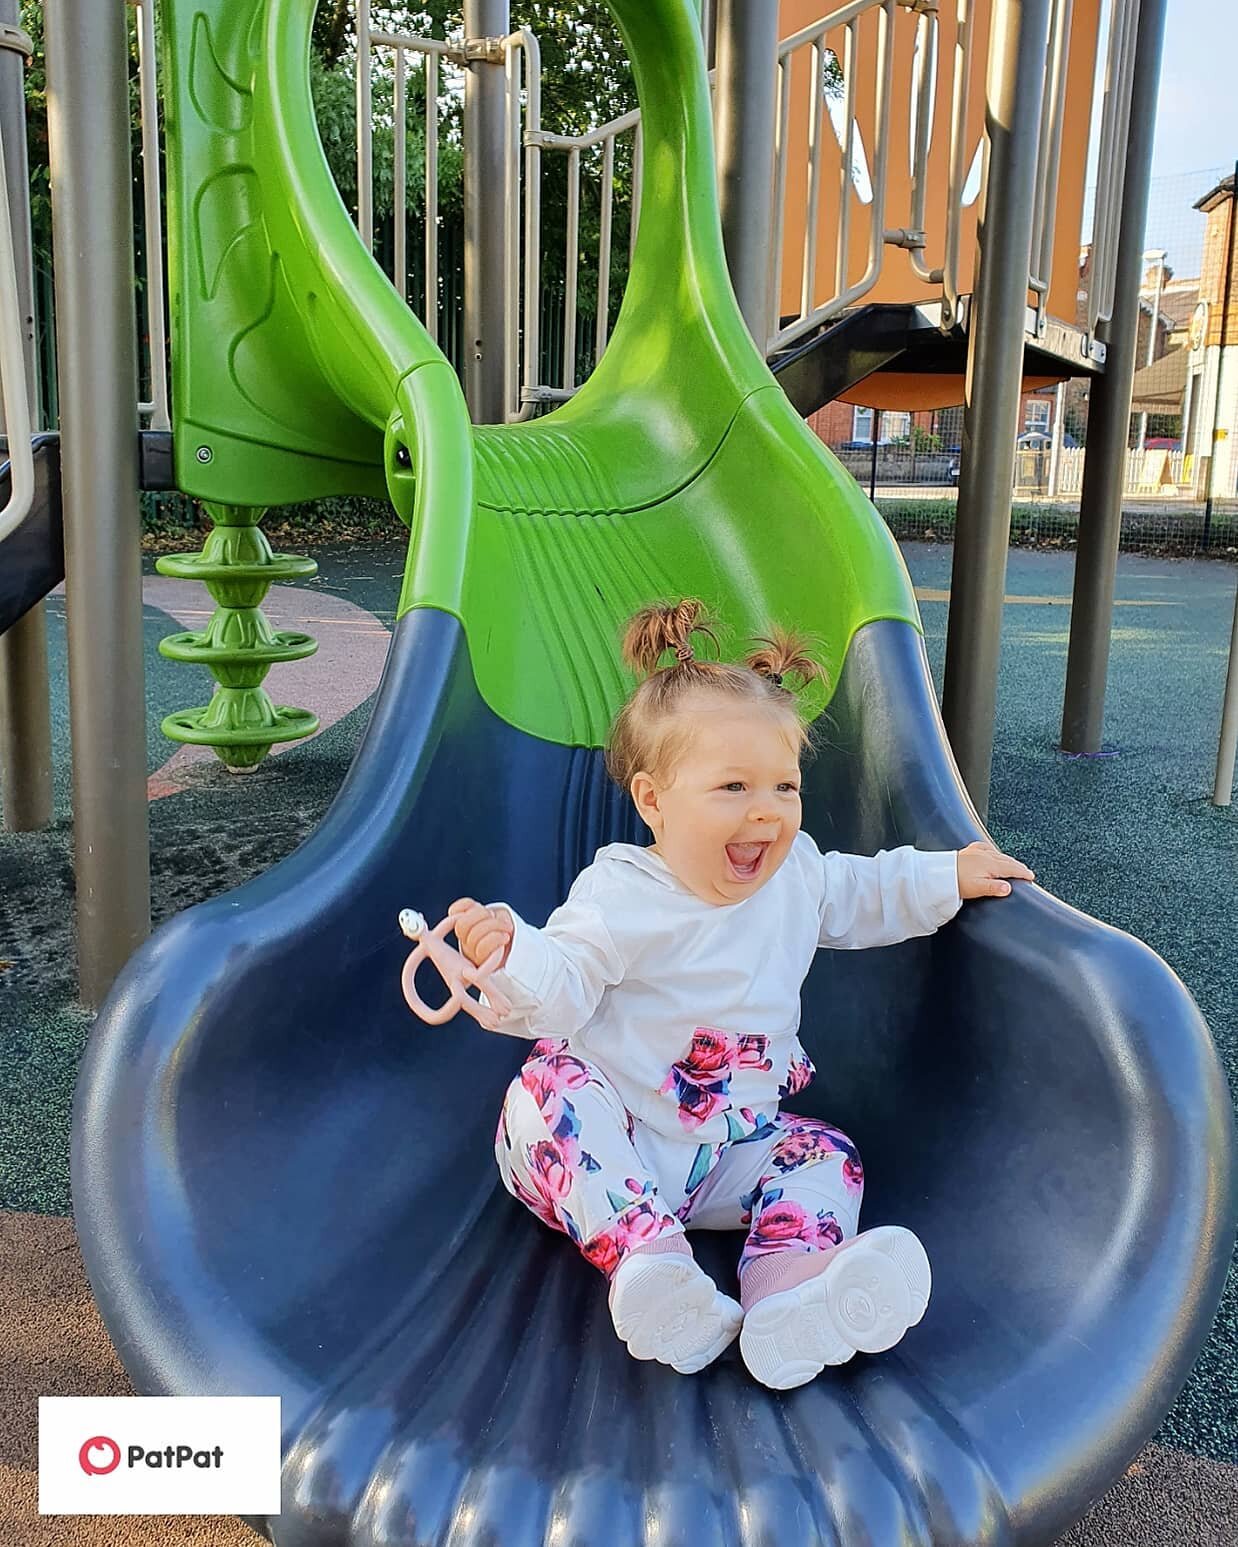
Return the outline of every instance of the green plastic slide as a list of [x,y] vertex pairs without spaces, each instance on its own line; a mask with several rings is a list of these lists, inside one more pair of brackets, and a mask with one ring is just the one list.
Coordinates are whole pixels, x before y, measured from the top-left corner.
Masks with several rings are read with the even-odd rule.
[[307,66],[312,0],[165,0],[162,10],[170,185],[171,286],[177,339],[173,393],[178,482],[185,491],[213,501],[261,505],[385,489],[412,530],[400,608],[437,607],[461,619],[484,701],[512,725],[561,744],[597,746],[630,681],[617,653],[620,623],[655,596],[701,595],[740,637],[790,620],[818,635],[834,682],[856,629],[876,618],[919,619],[899,550],[856,484],[793,411],[746,330],[727,275],[714,194],[711,121],[697,19],[690,0],[646,0],[614,6],[629,49],[645,117],[645,160],[638,242],[619,318],[598,368],[571,401],[532,423],[473,427],[454,370],[366,251],[335,188],[316,132]]

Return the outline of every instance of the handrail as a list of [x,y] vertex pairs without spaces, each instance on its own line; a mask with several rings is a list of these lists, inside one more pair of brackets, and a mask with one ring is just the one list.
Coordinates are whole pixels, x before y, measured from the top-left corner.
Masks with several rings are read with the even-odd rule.
[[1107,57],[1097,174],[1097,193],[1093,219],[1092,272],[1088,290],[1088,332],[1094,336],[1112,317],[1116,279],[1118,238],[1125,171],[1136,41],[1140,0],[1114,0]]
[[148,416],[151,429],[170,429],[167,363],[167,341],[163,251],[163,223],[160,191],[154,0],[128,0],[136,12],[145,248],[146,252],[146,313],[151,375],[151,401],[138,403],[139,413]]
[[[771,290],[776,303],[781,277],[783,202],[786,184],[787,132],[792,57],[800,48],[812,48],[812,82],[823,82],[826,34],[845,28],[842,70],[844,88],[838,223],[835,251],[834,295],[818,305],[810,302],[815,281],[824,121],[830,116],[823,110],[824,88],[811,90],[806,238],[801,270],[799,317],[779,327],[776,305],[771,307],[765,353],[784,348],[860,300],[879,282],[885,244],[917,248],[924,242],[920,230],[887,230],[885,221],[889,159],[895,13],[899,6],[916,6],[918,0],[851,0],[846,4],[779,43],[779,105],[775,180],[779,201],[775,214],[777,260]],[[865,271],[854,283],[848,283],[851,213],[854,184],[855,81],[858,52],[857,25],[866,14],[876,14],[878,27],[876,70],[877,89],[868,250]],[[913,185],[922,185],[927,158],[928,131],[917,137],[917,154],[923,146],[924,161],[913,172]],[[922,18],[936,28],[936,11],[929,11]]]
[[[960,252],[973,147],[967,142],[978,0],[848,0],[778,44],[773,205],[766,355],[783,349],[863,299],[880,281],[887,246],[904,248],[916,279],[941,291],[941,327],[951,328],[960,318]],[[616,140],[634,131],[631,244],[635,243],[642,171],[641,121],[638,109],[578,135],[553,133],[542,125],[540,48],[534,33],[523,27],[487,44],[503,59],[506,83],[505,224],[507,419],[526,420],[543,404],[564,402],[575,393],[581,161],[585,152],[602,147],[596,355],[606,347],[609,325]],[[828,35],[837,33],[841,121],[833,136],[840,156],[831,294],[815,294],[821,239],[821,202],[831,127],[824,91],[812,91],[808,119],[805,230],[798,284],[798,313],[783,326],[779,315],[785,252],[785,209],[789,179],[792,70],[800,49],[808,52],[813,81],[823,81]],[[1087,327],[1093,338],[1111,316],[1138,0],[1113,0],[1100,127],[1099,187],[1092,234],[1093,270]],[[423,53],[427,72],[426,210],[437,209],[437,62],[466,63],[469,46],[378,31],[369,28],[370,0],[358,0],[358,100],[367,115],[358,125],[358,225],[372,246],[372,161],[369,133],[371,51],[377,47],[396,49],[396,268],[404,275],[404,52]],[[1044,331],[1054,257],[1074,0],[1052,0],[1046,86],[1040,131],[1029,288],[1038,299],[1036,329]],[[559,150],[569,158],[562,385],[539,382],[542,152]],[[894,40],[900,9],[914,13],[918,34],[909,206],[892,218],[887,206],[892,133]],[[861,28],[872,16],[877,29],[869,154],[872,197],[864,208],[869,222],[863,273],[854,276],[850,264],[857,198],[854,173]],[[949,149],[944,206],[933,212],[940,264],[926,263],[929,161],[937,94],[949,90]],[[427,218],[425,324],[436,332],[436,220]],[[943,53],[940,8],[953,3],[953,44]],[[710,5],[704,5],[701,24],[708,29]]]
[[4,172],[3,142],[0,138],[0,388],[3,392],[4,422],[10,468],[10,496],[0,512],[0,543],[28,516],[34,497],[33,431],[28,396],[23,342],[24,322],[18,287],[14,238],[10,216],[7,176]]

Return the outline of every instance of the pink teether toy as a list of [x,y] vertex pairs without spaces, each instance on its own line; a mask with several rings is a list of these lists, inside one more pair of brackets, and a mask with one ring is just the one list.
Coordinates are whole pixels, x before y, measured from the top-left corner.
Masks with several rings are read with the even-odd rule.
[[[503,946],[498,947],[481,966],[474,967],[443,938],[454,929],[454,921],[449,915],[430,931],[425,916],[411,909],[403,909],[399,915],[399,923],[404,935],[419,943],[407,959],[402,972],[401,985],[407,1004],[419,1018],[431,1025],[443,1024],[462,1010],[491,1032],[510,1014],[511,1005],[504,995],[489,984],[489,974],[497,968],[503,956]],[[415,978],[419,966],[427,958],[434,964],[449,991],[449,1000],[437,1010],[425,1004],[416,991]],[[474,985],[487,995],[490,1005],[483,1005],[468,994],[468,985]]]

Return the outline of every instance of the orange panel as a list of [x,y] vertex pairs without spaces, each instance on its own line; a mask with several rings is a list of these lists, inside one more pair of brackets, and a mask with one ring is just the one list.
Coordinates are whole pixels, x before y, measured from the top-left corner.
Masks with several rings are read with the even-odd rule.
[[1070,51],[1056,209],[1053,256],[1048,297],[1049,315],[1073,324],[1078,314],[1079,258],[1094,77],[1099,40],[1101,0],[1074,0],[1070,38]]
[[[1052,314],[1072,323],[1076,315],[1077,266],[1092,88],[1101,0],[1075,0],[1050,300]],[[846,198],[850,221],[844,277],[846,285],[860,282],[868,268],[873,206],[860,200],[851,177],[843,178],[843,152],[823,101],[821,116],[821,182],[818,206],[818,239],[810,306],[838,294],[837,249],[840,200]],[[783,255],[780,300],[781,316],[800,316],[806,249],[812,49],[802,47],[792,56]],[[911,226],[911,130],[917,34],[928,22],[901,6],[895,11],[889,152],[884,226],[888,229]],[[949,175],[951,106],[957,35],[956,7],[940,6],[936,79],[927,174],[925,266],[939,269],[945,257],[945,213]],[[855,21],[855,120],[871,180],[874,170],[878,38],[884,16],[874,8]],[[965,165],[969,170],[983,139],[985,75],[991,12],[989,0],[976,0],[966,97]],[[874,302],[932,301],[941,289],[916,276],[907,250],[887,245],[882,253],[880,278],[863,299]],[[839,8],[827,0],[780,0],[780,34],[784,39]],[[959,250],[959,287],[965,293],[973,289],[978,201],[962,211]],[[845,59],[847,28],[832,28],[823,41],[840,63]]]
[[[856,405],[886,410],[915,412],[961,405],[964,400],[964,380],[963,375],[886,371],[874,373],[840,395],[838,400]],[[1064,377],[1025,376],[1021,391],[1027,393],[1055,385]]]

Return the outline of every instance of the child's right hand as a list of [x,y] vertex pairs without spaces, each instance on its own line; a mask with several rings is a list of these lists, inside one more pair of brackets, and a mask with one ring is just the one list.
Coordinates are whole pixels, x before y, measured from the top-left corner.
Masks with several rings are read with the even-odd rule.
[[514,933],[514,921],[506,908],[488,908],[467,897],[455,900],[450,906],[447,913],[454,921],[453,925],[461,953],[473,966],[481,966],[497,947],[503,946],[503,954],[498,965],[500,971],[506,963]]

